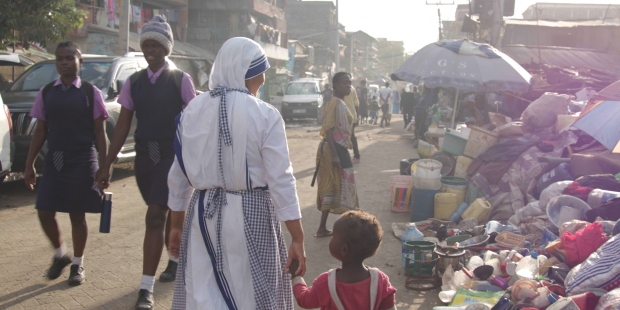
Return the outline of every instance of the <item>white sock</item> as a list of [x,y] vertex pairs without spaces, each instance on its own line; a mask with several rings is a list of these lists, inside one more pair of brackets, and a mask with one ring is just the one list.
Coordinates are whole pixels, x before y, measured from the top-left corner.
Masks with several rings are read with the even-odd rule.
[[174,261],[172,262],[178,263],[178,258],[174,258],[171,253],[172,252],[168,251],[169,260]]
[[154,276],[142,275],[140,289],[145,289],[149,291],[149,292],[153,292],[155,282],[155,278]]
[[62,258],[67,252],[67,248],[65,244],[63,242],[59,248],[55,249],[55,253],[54,257],[57,258]]
[[83,262],[84,256],[80,257],[73,257],[72,264],[73,265],[83,266]]

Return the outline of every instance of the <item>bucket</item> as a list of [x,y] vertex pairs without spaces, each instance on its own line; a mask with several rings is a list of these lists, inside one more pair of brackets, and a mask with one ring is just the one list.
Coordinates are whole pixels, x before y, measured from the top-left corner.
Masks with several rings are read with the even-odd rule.
[[421,189],[425,189],[438,190],[441,186],[441,181],[440,177],[434,178],[428,178],[418,177],[417,172],[413,174],[413,184],[415,188]]
[[572,220],[581,220],[586,218],[585,214],[587,210],[591,209],[589,205],[581,199],[567,195],[562,195],[551,199],[547,205],[546,212],[552,226],[557,229],[565,222]]
[[489,202],[484,198],[477,198],[462,215],[463,219],[473,218],[477,219],[479,223],[484,221],[491,210],[491,206]]
[[435,153],[431,156],[431,159],[439,162],[443,165],[440,171],[441,176],[444,176],[451,175],[453,171],[456,164],[456,160],[455,160],[454,156],[448,153],[440,151]]
[[465,254],[465,249],[443,249],[436,247],[434,251],[438,258],[437,265],[437,269],[442,275],[448,266],[452,266],[453,271],[460,270],[460,260]]
[[440,177],[441,179],[441,170],[442,166],[441,162],[435,160],[429,159],[421,159],[416,162],[416,167],[414,175],[413,173],[414,186],[419,189],[428,189],[435,190],[440,188],[441,184]]
[[605,190],[597,189],[593,189],[588,196],[587,202],[588,204],[592,209],[600,207],[603,203],[617,197],[620,197],[620,192],[609,191]]
[[416,187],[413,189],[413,193],[411,201],[411,214],[410,221],[413,222],[423,221],[434,217],[434,198],[437,193],[439,193],[439,189],[421,189]]
[[439,193],[435,195],[434,202],[434,218],[445,220],[447,220],[454,211],[456,210],[460,203],[457,203],[457,194],[451,193]]
[[425,290],[434,289],[438,284],[434,271],[437,261],[437,255],[434,250],[435,248],[435,243],[427,241],[410,241],[404,243],[405,249],[408,254],[406,256],[406,260],[405,271],[409,276],[406,282],[406,287],[415,290]]
[[410,201],[412,189],[412,176],[404,175],[399,175],[390,177],[391,191],[391,210],[394,212],[410,212]]
[[464,202],[465,198],[466,191],[467,185],[467,180],[463,178],[449,176],[445,176],[441,178],[441,185],[440,192],[445,193],[453,193],[457,195],[457,206]]
[[463,154],[471,158],[476,158],[480,155],[488,150],[492,146],[496,144],[499,136],[498,134],[484,129],[480,127],[474,126],[473,127],[470,134]]
[[467,178],[467,170],[469,166],[473,161],[472,159],[465,156],[458,156],[456,162],[454,174],[455,177],[466,178]]
[[402,159],[400,162],[400,175],[406,175],[410,176],[412,174],[411,171],[411,165],[419,159]]
[[420,177],[427,178],[437,178],[441,177],[442,163],[436,160],[428,159],[422,159],[417,162],[416,175]]

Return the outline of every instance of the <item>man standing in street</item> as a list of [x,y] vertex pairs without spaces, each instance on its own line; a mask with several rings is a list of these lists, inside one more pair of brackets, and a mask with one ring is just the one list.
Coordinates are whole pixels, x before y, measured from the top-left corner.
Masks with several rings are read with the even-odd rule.
[[379,92],[380,105],[382,112],[382,118],[380,124],[381,127],[384,128],[384,121],[386,125],[388,128],[390,125],[390,121],[388,117],[390,105],[390,102],[392,94],[392,89],[388,86],[391,85],[387,82],[386,81],[385,86],[385,87],[380,89]]
[[403,116],[404,124],[404,128],[407,128],[413,118],[414,108],[419,98],[419,94],[417,90],[417,86],[413,85],[413,92],[408,92],[406,86],[403,91],[401,98],[401,107]]
[[323,104],[326,105],[331,99],[333,95],[333,92],[329,84],[325,84],[324,86],[324,90],[321,93],[323,97]]
[[351,141],[354,153],[354,157],[352,160],[353,163],[360,163],[360,154],[357,141],[355,134],[355,128],[358,123],[358,111],[360,103],[359,102],[356,89],[352,85],[350,94],[344,97],[344,101],[347,107],[354,117],[354,121],[352,126],[351,137]]
[[[170,68],[165,57],[171,53],[173,46],[173,35],[171,29],[164,16],[158,15],[143,27],[140,37],[140,45],[149,66],[144,70],[137,72],[128,78],[121,90],[118,101],[122,106],[119,119],[112,136],[110,149],[104,164],[98,172],[97,181],[105,187],[109,186],[109,171],[128,135],[134,113],[138,121],[135,134],[136,154],[134,167],[137,184],[141,194],[148,207],[145,220],[146,230],[143,247],[143,270],[139,294],[135,309],[152,309],[154,305],[153,291],[157,269],[165,243],[167,246],[170,229],[170,210],[168,206],[168,173],[175,157],[173,142],[176,131],[175,118],[195,96],[195,89],[190,76],[182,71]],[[176,278],[178,259],[169,252],[169,260],[167,268],[160,276],[160,282],[173,282]]]

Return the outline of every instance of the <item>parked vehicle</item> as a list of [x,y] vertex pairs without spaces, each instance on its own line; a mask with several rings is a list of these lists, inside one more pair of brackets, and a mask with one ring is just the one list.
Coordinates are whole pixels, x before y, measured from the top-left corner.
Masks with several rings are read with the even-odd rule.
[[[15,145],[15,154],[11,172],[24,172],[31,139],[37,124],[37,120],[30,117],[29,113],[34,103],[34,99],[40,88],[53,81],[59,77],[53,60],[39,62],[33,65],[15,80],[2,95],[10,110],[13,123],[13,133]],[[106,108],[109,114],[106,124],[106,133],[110,138],[120,114],[121,106],[117,101],[120,91],[126,79],[134,73],[146,68],[148,64],[141,53],[129,53],[124,56],[83,55],[83,64],[80,71],[80,78],[91,83],[102,91]],[[117,162],[123,162],[133,160],[135,153],[134,133],[136,126],[135,116],[127,139],[118,156]],[[36,169],[41,171],[47,150],[44,146],[35,164]],[[171,67],[176,68],[173,62],[169,61]]]
[[9,109],[4,103],[3,105],[2,97],[0,96],[0,118],[0,184],[10,172],[11,167],[14,153],[14,147],[12,127],[12,122]]
[[286,120],[291,120],[295,118],[314,118],[320,123],[323,121],[320,119],[318,111],[323,105],[323,98],[321,94],[320,87],[321,79],[309,78],[303,78],[289,83],[284,94],[281,110],[282,117]]

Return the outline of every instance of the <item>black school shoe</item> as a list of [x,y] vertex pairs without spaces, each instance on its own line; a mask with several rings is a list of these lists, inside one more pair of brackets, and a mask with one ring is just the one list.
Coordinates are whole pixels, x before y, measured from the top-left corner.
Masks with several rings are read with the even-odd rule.
[[160,274],[159,281],[162,282],[171,282],[175,281],[178,263],[177,263],[173,261],[169,260],[166,269]]
[[153,293],[145,289],[140,289],[139,292],[139,297],[135,305],[135,310],[146,310],[153,309],[154,303]]
[[53,258],[53,262],[50,268],[47,273],[47,275],[48,279],[53,280],[58,278],[61,274],[64,268],[72,262],[72,259],[68,257],[70,256],[65,255],[60,258],[56,258],[56,257]]
[[85,280],[85,273],[84,268],[83,266],[75,265],[71,265],[70,268],[70,274],[69,278],[68,283],[71,286],[77,286],[82,284]]

